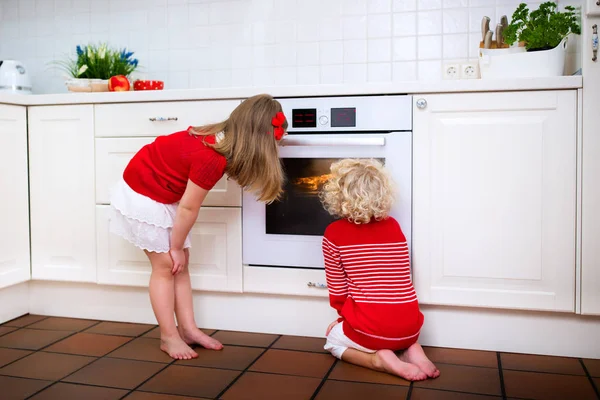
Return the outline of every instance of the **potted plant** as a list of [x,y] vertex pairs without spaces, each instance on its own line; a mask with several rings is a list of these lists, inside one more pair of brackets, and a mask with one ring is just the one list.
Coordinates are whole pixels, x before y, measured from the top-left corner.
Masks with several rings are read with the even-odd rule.
[[563,76],[569,35],[581,33],[578,15],[575,8],[571,6],[564,7],[564,11],[558,11],[556,2],[544,2],[535,10],[531,12],[525,3],[521,3],[513,13],[511,22],[503,31],[503,39],[514,51],[480,52],[479,61],[481,78],[525,78]]
[[58,67],[67,73],[69,78],[66,82],[69,91],[76,92],[89,92],[108,91],[108,81],[111,77],[118,76],[123,76],[127,77],[138,68],[139,61],[133,57],[133,53],[125,49],[119,50],[109,48],[106,44],[94,45],[90,45],[84,46],[76,46],[76,58],[69,58],[55,63]]

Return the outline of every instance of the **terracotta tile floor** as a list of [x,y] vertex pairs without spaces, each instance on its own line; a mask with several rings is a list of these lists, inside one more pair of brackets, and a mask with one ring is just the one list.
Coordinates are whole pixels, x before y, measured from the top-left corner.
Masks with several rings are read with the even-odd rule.
[[159,333],[154,325],[119,323],[28,315],[0,325],[0,399],[68,400],[72,399],[101,400],[189,400],[193,399],[256,400],[365,400],[501,400],[531,399],[583,400],[600,399],[600,360],[566,358],[438,348],[426,348],[428,355],[438,366],[441,372],[440,378],[412,384],[404,380],[337,361],[323,350],[324,339],[209,330],[203,330],[227,345],[221,352],[198,349],[199,359],[183,361],[173,361],[158,349]]

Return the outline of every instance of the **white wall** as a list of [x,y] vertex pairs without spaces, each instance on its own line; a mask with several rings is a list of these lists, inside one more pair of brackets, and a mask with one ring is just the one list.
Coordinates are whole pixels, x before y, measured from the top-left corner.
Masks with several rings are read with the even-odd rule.
[[104,41],[115,47],[127,47],[136,52],[143,68],[143,77],[165,80],[167,88],[183,88],[348,83],[372,81],[440,80],[443,61],[475,59],[480,38],[480,22],[484,14],[492,18],[492,28],[503,14],[511,15],[519,0],[147,0],[0,0],[0,59],[14,58],[23,61],[32,74],[35,93],[65,92],[63,73],[48,68],[48,63],[74,51],[76,45]]

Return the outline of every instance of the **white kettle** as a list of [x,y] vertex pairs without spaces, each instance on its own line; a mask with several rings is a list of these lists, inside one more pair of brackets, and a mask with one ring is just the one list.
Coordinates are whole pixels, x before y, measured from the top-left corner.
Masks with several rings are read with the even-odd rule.
[[0,92],[6,92],[22,94],[31,94],[32,90],[31,79],[26,69],[20,61],[14,60],[0,60]]

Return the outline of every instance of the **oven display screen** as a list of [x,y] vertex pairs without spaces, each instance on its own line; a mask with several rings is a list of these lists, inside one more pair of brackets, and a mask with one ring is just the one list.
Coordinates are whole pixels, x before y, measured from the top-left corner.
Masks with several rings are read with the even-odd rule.
[[331,108],[331,127],[356,127],[356,108]]
[[316,128],[317,124],[317,109],[292,109],[292,128]]

